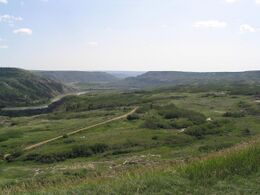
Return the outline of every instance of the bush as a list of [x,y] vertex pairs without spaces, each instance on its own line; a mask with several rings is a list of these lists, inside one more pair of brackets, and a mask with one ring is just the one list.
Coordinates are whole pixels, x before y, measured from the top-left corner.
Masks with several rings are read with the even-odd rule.
[[250,129],[246,128],[247,129],[243,129],[241,132],[241,135],[244,136],[250,136],[251,134],[251,133]]
[[108,150],[109,148],[109,146],[105,144],[98,144],[100,143],[90,146],[91,151],[95,154],[102,153]]
[[8,162],[12,162],[16,160],[15,159],[21,156],[23,152],[22,151],[21,149],[16,149],[13,151],[12,152],[9,156],[7,156],[5,160]]
[[171,126],[175,128],[180,129],[186,128],[193,125],[193,123],[189,120],[185,118],[181,118],[179,119],[175,119],[171,121]]
[[158,136],[154,136],[153,135],[152,140],[158,140],[160,138]]
[[70,138],[66,138],[63,142],[65,144],[70,144],[76,142],[74,139]]
[[169,104],[171,105],[164,106],[160,108],[159,109],[159,114],[165,118],[166,119],[171,119],[186,118],[188,119],[195,124],[200,124],[205,123],[206,119],[206,118],[203,114],[193,111],[180,108],[177,107],[173,104]]
[[33,160],[37,162],[46,163],[52,163],[66,160],[67,159],[75,158],[80,157],[88,157],[96,154],[103,153],[108,150],[109,150],[109,146],[105,144],[101,144],[97,143],[98,144],[90,145],[80,145],[74,146],[71,150],[62,152],[46,154],[28,154],[25,158],[24,160]]
[[132,120],[136,120],[140,119],[140,116],[137,114],[135,113],[127,116],[127,120],[132,121]]
[[223,117],[231,117],[238,118],[245,117],[245,113],[243,112],[227,112],[223,114]]
[[154,106],[152,105],[154,104],[145,104],[141,106],[137,109],[136,113],[143,114],[151,110],[151,108],[152,110]]
[[199,147],[199,151],[203,152],[218,151],[223,150],[223,149],[231,147],[233,144],[231,143],[215,143],[217,144],[212,144],[201,146]]
[[69,137],[68,134],[64,134],[62,137],[65,139]]
[[231,126],[229,125],[229,121],[223,120],[218,120],[220,121],[209,122],[205,123],[205,124],[193,126],[186,129],[185,134],[187,134],[198,138],[202,138],[206,135],[214,135],[221,134],[226,131],[230,131],[231,130]]
[[151,111],[146,114],[145,113],[144,122],[144,127],[151,129],[163,129],[161,128],[165,129],[170,128],[170,126],[168,122],[169,121],[167,121],[160,116],[156,111]]
[[185,145],[189,144],[193,142],[193,139],[191,137],[184,134],[178,134],[180,135],[176,135],[168,137],[164,139],[164,143],[169,146],[175,147],[178,146],[187,146]]
[[89,146],[85,145],[78,145],[80,146],[76,146],[72,148],[72,156],[75,157],[86,157],[90,156],[94,154],[92,150],[91,150]]

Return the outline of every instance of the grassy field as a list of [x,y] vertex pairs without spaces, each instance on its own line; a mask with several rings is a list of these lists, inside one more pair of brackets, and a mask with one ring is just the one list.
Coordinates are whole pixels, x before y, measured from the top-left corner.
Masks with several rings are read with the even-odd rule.
[[[148,194],[217,194],[221,193],[232,194],[250,194],[259,192],[259,162],[260,106],[251,95],[231,94],[225,91],[181,92],[167,89],[133,92],[111,92],[87,94],[78,97],[70,96],[52,112],[47,114],[28,117],[0,117],[0,124],[0,189],[6,194]],[[135,113],[124,119],[96,127],[71,136],[67,136],[68,133],[127,113],[136,106],[140,107]],[[29,151],[23,151],[24,147],[62,135],[63,138]],[[4,160],[4,154],[11,154],[10,158]]]

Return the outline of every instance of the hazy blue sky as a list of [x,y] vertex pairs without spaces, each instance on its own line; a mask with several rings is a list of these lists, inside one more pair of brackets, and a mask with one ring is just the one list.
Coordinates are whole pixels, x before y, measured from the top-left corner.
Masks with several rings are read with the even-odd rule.
[[173,70],[196,71],[235,71],[260,69],[260,0],[0,0],[0,66],[13,66],[31,69],[66,70]]

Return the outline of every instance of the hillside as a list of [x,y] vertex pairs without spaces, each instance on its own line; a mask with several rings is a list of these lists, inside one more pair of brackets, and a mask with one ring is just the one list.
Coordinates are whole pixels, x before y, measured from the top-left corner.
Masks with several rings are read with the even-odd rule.
[[67,83],[106,83],[115,81],[119,80],[116,77],[110,74],[103,72],[95,72],[77,71],[38,71],[35,73],[45,78],[52,79],[62,82]]
[[134,87],[152,87],[170,85],[177,85],[209,83],[221,83],[225,82],[232,83],[236,82],[245,83],[260,83],[260,71],[237,72],[208,72],[204,73],[190,72],[164,71],[166,72],[160,71],[156,71],[154,72],[148,72],[136,77],[127,78],[120,84],[122,85]]
[[112,91],[91,92],[78,96],[67,96],[51,111],[41,115],[17,117],[0,117],[0,191],[4,194],[117,194],[255,194],[259,191],[260,166],[259,168],[260,105],[253,95],[244,95],[243,93],[231,94],[227,91],[215,91],[213,87],[204,92],[179,92],[174,90],[162,89],[124,92]]
[[47,101],[51,98],[57,95],[67,92],[69,88],[58,82],[48,79],[37,76],[28,71],[20,69],[14,68],[0,68],[0,107],[21,106],[39,104]]
[[143,74],[146,72],[136,71],[107,71],[107,73],[112,75],[120,79],[124,79],[130,77],[135,77]]

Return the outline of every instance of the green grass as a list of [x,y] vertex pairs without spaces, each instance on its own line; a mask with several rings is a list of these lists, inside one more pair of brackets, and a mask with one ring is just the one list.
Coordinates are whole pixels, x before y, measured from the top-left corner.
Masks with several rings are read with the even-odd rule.
[[215,180],[219,180],[223,179],[237,175],[242,176],[246,176],[258,171],[260,166],[260,146],[256,146],[233,152],[227,152],[223,154],[220,153],[219,156],[193,163],[183,167],[181,171],[183,175],[188,177],[191,180],[202,185],[204,185],[210,182],[214,182]]
[[[78,184],[73,182],[67,186],[65,180],[63,184],[51,187],[52,188],[46,187],[41,190],[29,190],[27,194],[130,194],[202,194],[253,194],[259,192],[259,181],[258,181],[260,174],[259,168],[260,152],[259,142],[245,146],[222,152],[216,156],[210,156],[202,160],[185,164],[181,167],[178,165],[169,165],[169,164],[152,168],[148,168],[142,167],[111,178],[103,177],[97,177],[92,180],[83,180]],[[76,172],[72,172],[70,173],[80,179],[81,173]],[[39,185],[34,183],[33,186]]]
[[[226,149],[233,147],[242,142],[246,142],[257,137],[260,133],[259,114],[247,112],[243,118],[223,117],[224,112],[236,112],[241,110],[241,101],[243,109],[248,105],[254,110],[258,105],[251,96],[233,95],[212,96],[207,93],[185,93],[166,90],[164,91],[149,91],[124,93],[114,92],[87,94],[80,97],[68,97],[65,103],[51,113],[29,117],[1,117],[0,126],[0,155],[13,152],[32,144],[61,135],[63,138],[30,151],[24,151],[12,162],[0,161],[0,189],[15,194],[19,192],[30,192],[50,194],[202,194],[218,194],[223,191],[228,194],[256,192],[260,189],[256,184],[259,177],[258,166],[256,170],[254,157],[259,158],[259,145],[253,149],[243,149],[228,153],[221,153]],[[69,132],[127,113],[137,104],[140,108],[134,117],[114,122],[101,126],[70,136],[65,136]],[[148,128],[145,125],[147,113],[152,112],[159,114],[159,122],[166,123],[163,127]],[[40,161],[30,157],[36,155],[46,158],[59,156],[59,160],[49,161]],[[91,149],[98,144],[106,145],[105,150],[98,152]],[[82,152],[78,155],[71,154],[74,148],[82,148],[88,152]],[[199,125],[193,121],[195,115],[202,116]],[[194,160],[198,158],[207,159],[200,162]],[[185,167],[179,168],[175,165],[182,165],[186,163]],[[193,136],[200,132],[204,136]],[[222,155],[216,156],[216,151]],[[92,150],[89,156],[88,150]],[[207,122],[208,117],[212,120]],[[196,133],[187,133],[192,131]]]

